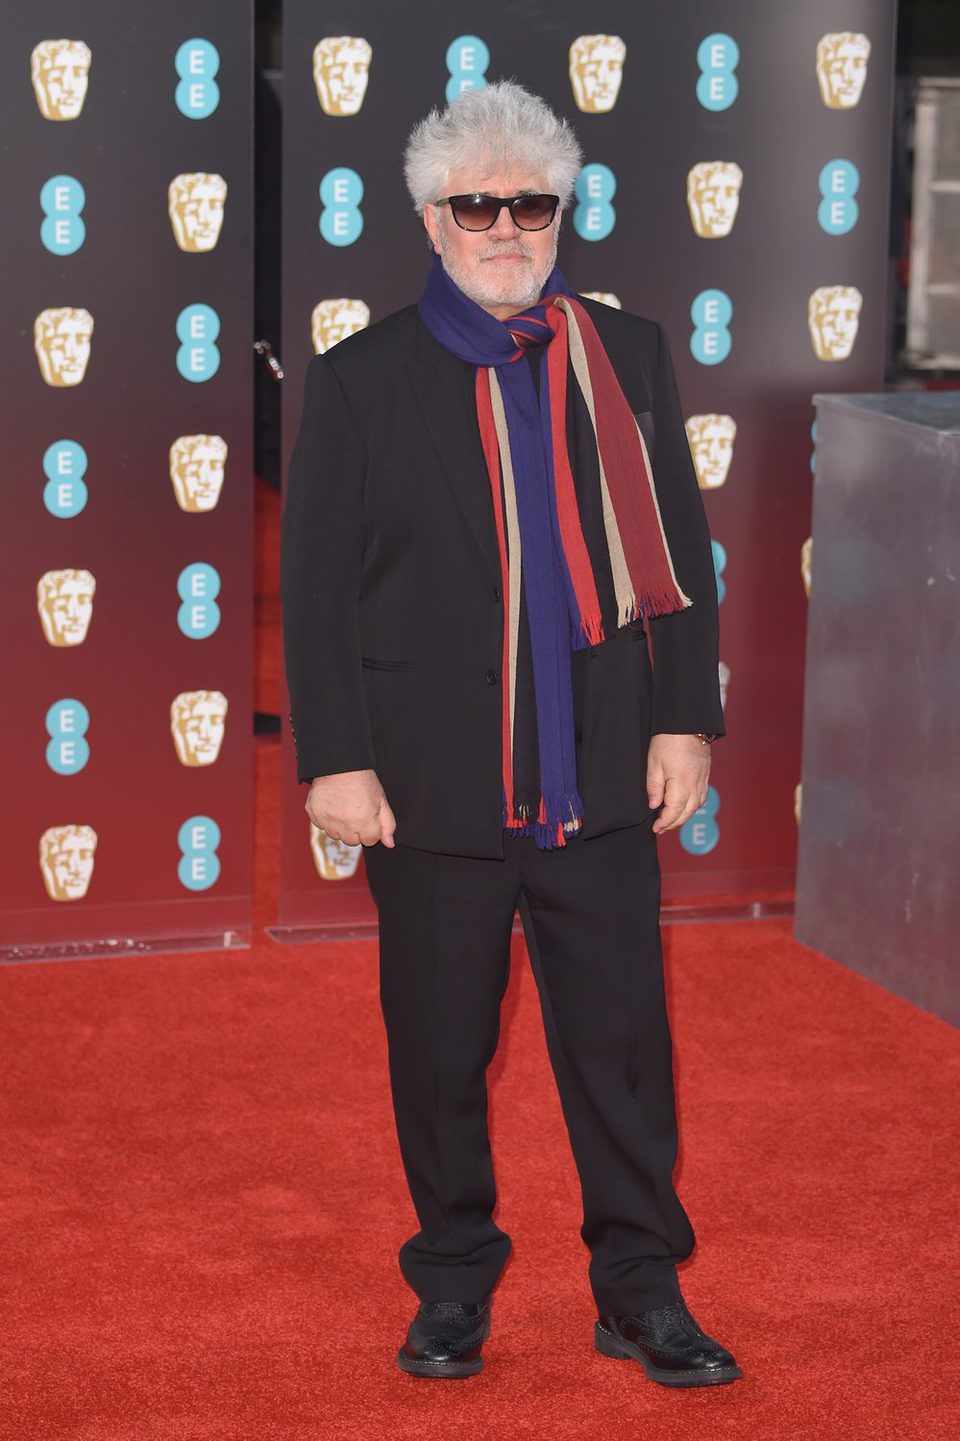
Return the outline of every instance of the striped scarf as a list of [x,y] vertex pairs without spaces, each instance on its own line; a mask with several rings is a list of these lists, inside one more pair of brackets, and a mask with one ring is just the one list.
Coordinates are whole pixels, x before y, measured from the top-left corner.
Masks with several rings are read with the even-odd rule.
[[[562,847],[584,824],[576,770],[571,652],[603,641],[607,631],[641,617],[678,611],[692,604],[677,582],[660,515],[647,446],[589,315],[555,267],[537,304],[501,322],[461,292],[435,257],[418,309],[424,325],[445,348],[476,367],[476,410],[491,488],[506,617],[502,655],[502,824],[509,835],[533,836],[539,849]],[[576,474],[568,451],[568,407],[581,416],[579,439],[588,427],[588,444],[575,446]],[[539,393],[525,350],[539,346]]]

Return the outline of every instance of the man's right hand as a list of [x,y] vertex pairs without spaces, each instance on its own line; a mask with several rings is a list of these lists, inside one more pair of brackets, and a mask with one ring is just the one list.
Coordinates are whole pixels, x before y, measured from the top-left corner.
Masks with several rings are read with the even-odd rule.
[[396,820],[375,771],[370,769],[314,777],[305,807],[311,821],[333,839],[349,844],[375,845],[378,841],[393,849]]

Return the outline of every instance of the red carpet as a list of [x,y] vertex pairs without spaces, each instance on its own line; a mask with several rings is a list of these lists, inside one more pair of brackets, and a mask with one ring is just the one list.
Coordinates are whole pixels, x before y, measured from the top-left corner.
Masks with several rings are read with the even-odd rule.
[[[676,926],[665,930],[683,1145],[677,1181],[700,1242],[681,1279],[694,1312],[742,1361],[745,1380],[713,1391],[669,1393],[645,1380],[638,1366],[596,1356],[576,1179],[542,1038],[536,993],[519,939],[499,1053],[491,1074],[491,1120],[500,1191],[499,1221],[513,1234],[515,1251],[497,1294],[485,1372],[464,1383],[431,1383],[400,1375],[393,1357],[416,1302],[398,1273],[395,1251],[414,1226],[393,1131],[373,943],[277,948],[261,932],[276,916],[278,743],[258,742],[257,930],[252,951],[0,967],[0,1287],[3,1345],[0,1373],[0,1441],[370,1441],[455,1435],[462,1441],[656,1437],[656,1441],[953,1441],[960,1429],[954,1312],[957,1036],[945,1025],[791,941],[788,922]],[[257,710],[280,709],[276,493],[257,485]]]
[[[957,1349],[949,1277],[955,1257],[957,1040],[950,1028],[791,941],[787,922],[667,927],[666,937],[683,1140],[679,1185],[700,1241],[681,1278],[695,1315],[737,1353],[746,1379],[712,1391],[669,1393],[645,1380],[639,1367],[595,1355],[576,1180],[545,1055],[532,979],[519,941],[492,1086],[492,1125],[500,1191],[499,1216],[516,1248],[497,1294],[485,1372],[464,1383],[432,1383],[400,1375],[393,1358],[414,1303],[396,1268],[395,1249],[413,1226],[392,1126],[372,943],[279,949],[260,935],[252,951],[12,966],[2,969],[2,1295],[4,1344],[0,1434],[4,1441],[313,1441],[456,1436],[466,1441],[613,1437],[943,1441],[958,1435]],[[276,744],[259,744],[261,799],[259,924],[272,915]]]

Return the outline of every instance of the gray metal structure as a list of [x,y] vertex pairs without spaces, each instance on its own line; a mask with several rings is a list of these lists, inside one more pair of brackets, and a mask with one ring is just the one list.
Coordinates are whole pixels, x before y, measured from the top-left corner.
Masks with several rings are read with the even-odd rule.
[[805,681],[801,810],[795,921],[796,938],[954,1024],[960,1021],[960,478],[960,393],[816,394],[818,431],[813,514],[812,570]]

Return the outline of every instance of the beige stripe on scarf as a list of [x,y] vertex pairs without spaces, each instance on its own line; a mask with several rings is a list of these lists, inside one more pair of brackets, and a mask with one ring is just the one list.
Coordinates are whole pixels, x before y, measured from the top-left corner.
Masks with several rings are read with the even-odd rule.
[[[624,625],[632,618],[636,603],[614,509],[607,482],[598,440],[594,397],[586,355],[575,313],[564,297],[558,295],[556,303],[568,317],[568,346],[572,365],[592,423],[597,447],[603,515],[618,610],[618,626]],[[686,606],[693,604],[679,586],[663,525],[647,449],[641,430],[634,415],[634,422],[640,442],[646,476],[671,577]]]
[[514,721],[517,679],[517,655],[521,591],[521,549],[515,483],[507,424],[502,396],[495,368],[488,367],[491,405],[499,447],[504,484],[505,520],[507,536],[509,571],[509,665],[510,671],[509,716],[511,747],[514,739]]

